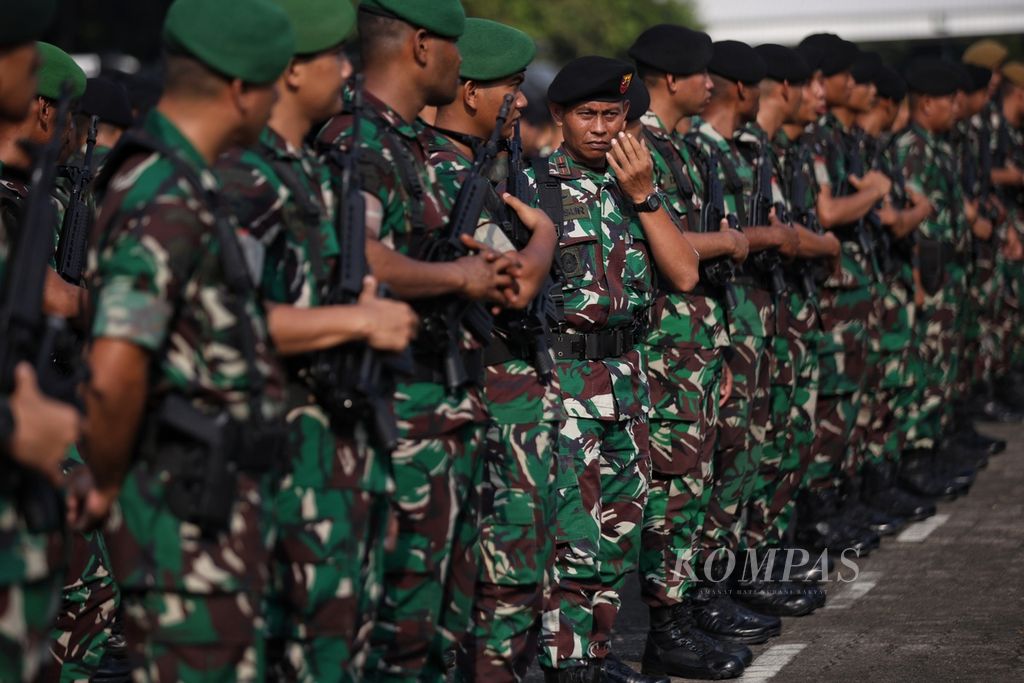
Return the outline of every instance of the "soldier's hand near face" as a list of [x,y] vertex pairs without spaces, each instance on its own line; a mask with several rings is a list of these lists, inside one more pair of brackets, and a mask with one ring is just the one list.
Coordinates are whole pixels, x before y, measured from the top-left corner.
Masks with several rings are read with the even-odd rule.
[[62,465],[70,448],[80,436],[81,426],[81,416],[73,407],[49,398],[40,391],[33,369],[27,363],[21,363],[15,369],[15,388],[8,400],[14,423],[14,430],[8,445],[8,451],[17,462],[43,474],[56,486],[62,485],[64,480]]
[[643,203],[655,190],[653,179],[653,161],[645,141],[636,139],[631,134],[621,133],[612,140],[612,148],[607,154],[608,161],[625,196],[635,204]]
[[367,333],[367,342],[371,348],[386,352],[400,352],[407,348],[416,335],[419,323],[418,317],[410,306],[403,302],[377,296],[378,282],[374,277],[370,276],[363,279],[363,290],[357,304],[364,309],[369,326]]

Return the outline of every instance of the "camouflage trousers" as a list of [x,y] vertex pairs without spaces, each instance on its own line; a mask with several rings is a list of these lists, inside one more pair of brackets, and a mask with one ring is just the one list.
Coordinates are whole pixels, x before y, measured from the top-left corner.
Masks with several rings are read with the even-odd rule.
[[102,532],[96,531],[87,534],[75,533],[70,537],[70,560],[67,577],[74,580],[63,587],[61,605],[51,634],[50,651],[56,663],[42,680],[67,683],[89,680],[97,671],[105,654],[120,607],[120,593],[111,573],[108,554]]
[[789,525],[796,495],[810,460],[818,393],[819,369],[817,354],[817,339],[820,333],[820,324],[814,308],[800,294],[791,294],[789,322],[783,333],[773,338],[770,358],[770,420],[753,490],[746,508],[747,520],[744,539],[746,547],[752,549],[778,544]]
[[738,553],[741,533],[741,514],[752,493],[770,419],[770,362],[768,345],[771,339],[735,334],[731,338],[731,346],[725,350],[725,360],[733,374],[733,392],[719,412],[719,436],[713,464],[713,485],[701,534],[701,565],[713,554],[723,548]]
[[266,679],[264,628],[260,610],[262,595],[242,593],[216,594],[192,594],[176,592],[142,591],[122,588],[125,626],[134,683],[205,683],[258,682]]
[[997,271],[995,248],[993,244],[977,242],[975,246],[972,262],[967,281],[967,294],[961,312],[963,323],[963,339],[956,392],[959,397],[967,397],[977,383],[987,382],[992,379],[998,347],[995,335],[997,308],[1001,278]]
[[822,288],[820,298],[820,307],[824,330],[819,339],[818,353],[819,367],[819,393],[816,413],[815,434],[811,449],[811,461],[805,477],[805,484],[812,489],[819,490],[833,487],[848,448],[856,422],[866,370],[867,356],[866,324],[872,312],[872,288],[865,287],[853,289]]
[[472,627],[458,651],[455,680],[497,683],[523,680],[537,653],[540,633],[540,620],[546,599],[550,595],[554,563],[555,495],[556,466],[554,452],[558,423],[542,422],[538,424],[492,424],[488,430],[480,543],[480,569],[475,590]]
[[700,536],[712,487],[712,470],[718,427],[720,388],[724,364],[722,348],[682,347],[678,367],[671,373],[677,384],[679,411],[675,420],[655,415],[650,425],[651,478],[647,502],[644,510],[639,561],[642,599],[650,608],[678,604],[692,587],[694,574],[686,568],[692,567],[700,548]]
[[1024,308],[1021,304],[1021,294],[1024,290],[1024,262],[1014,262],[1004,261],[1001,270],[1001,291],[999,297],[999,305],[995,321],[995,332],[997,339],[999,352],[996,358],[994,372],[1000,375],[1004,374],[1020,364],[1024,357],[1024,341],[1019,334],[1024,323]]
[[542,620],[541,665],[550,668],[565,668],[580,665],[583,660],[606,657],[610,649],[611,632],[621,603],[620,592],[628,573],[637,568],[641,530],[650,474],[649,432],[645,416],[614,421],[569,417],[560,427],[557,450],[559,460],[558,529],[556,538],[554,586]]
[[478,488],[482,481],[484,423],[473,420],[471,405],[479,405],[479,395],[445,406],[445,414],[437,415],[439,405],[446,400],[443,386],[412,385],[416,391],[398,398],[415,404],[415,413],[423,418],[413,425],[401,415],[412,411],[398,404],[401,439],[391,456],[396,488],[393,501],[398,524],[396,549],[385,552],[383,596],[370,640],[371,645],[364,681],[441,681],[445,676],[445,653],[454,647],[469,629],[477,570],[480,501]]
[[49,632],[58,609],[62,576],[54,575],[33,582],[0,586],[0,681],[14,683],[35,681],[42,671],[53,666],[46,649]]
[[960,310],[965,292],[962,269],[948,263],[945,284],[933,294],[926,293],[924,305],[919,309],[916,324],[916,336],[922,372],[922,377],[915,400],[914,413],[909,421],[907,449],[930,449],[937,445],[950,419],[952,410],[951,403],[958,371],[960,335],[958,324],[962,323]]
[[[361,680],[369,646],[369,637],[382,591],[383,573],[383,547],[387,529],[389,503],[384,492],[365,490],[352,480],[375,455],[362,425],[354,424],[331,428],[318,410],[295,411],[288,417],[291,436],[290,469],[271,501],[277,536],[271,560],[271,589],[267,604],[268,636],[268,675],[270,680],[320,682]],[[352,475],[340,473],[351,468]]]

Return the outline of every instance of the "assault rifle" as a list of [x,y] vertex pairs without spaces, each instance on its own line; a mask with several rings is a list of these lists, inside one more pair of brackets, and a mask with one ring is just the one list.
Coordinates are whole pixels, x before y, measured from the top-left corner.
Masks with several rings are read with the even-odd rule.
[[[725,212],[724,191],[718,172],[718,157],[716,152],[712,150],[707,157],[704,200],[700,223],[700,232],[707,233],[720,230],[721,220],[726,219],[731,229],[739,229],[739,223],[735,214]],[[736,272],[734,261],[728,256],[722,256],[700,264],[702,280],[706,280],[711,286],[723,288],[728,309],[734,311],[738,304],[733,282]]]
[[[57,371],[52,359],[62,353],[69,357],[75,344],[64,319],[47,315],[43,309],[43,294],[51,257],[54,252],[53,227],[57,218],[51,197],[71,99],[71,86],[65,82],[58,101],[55,130],[50,141],[37,150],[28,193],[17,227],[7,226],[11,247],[0,298],[0,329],[5,330],[0,342],[0,390],[6,395],[14,392],[14,369],[21,361],[33,365],[40,388],[51,397],[78,407],[75,376],[68,377]],[[30,529],[37,532],[51,531],[61,528],[63,517],[62,501],[58,493],[40,473],[9,464],[8,469],[13,469],[4,485],[16,499]]]
[[[549,277],[522,315],[516,316],[510,323],[510,335],[531,341],[534,366],[540,376],[549,375],[555,369],[550,353],[548,320],[554,320],[557,314],[550,292],[553,285],[553,279]],[[514,133],[509,142],[507,189],[509,194],[529,204],[522,145],[520,125],[518,120],[514,123]],[[508,209],[509,223],[509,234],[517,250],[525,247],[531,236],[515,212]]]
[[[869,261],[876,281],[881,283],[883,279],[877,260],[876,247],[872,233],[882,228],[875,206],[854,224],[855,237],[861,250]],[[864,158],[861,149],[862,136],[856,134],[853,138],[853,144],[849,150],[849,173],[862,178],[866,170]],[[847,189],[846,194],[851,194],[852,186],[847,179],[844,183]]]
[[[479,149],[475,150],[475,160],[461,187],[450,215],[449,229],[444,237],[427,245],[421,260],[433,262],[449,262],[470,255],[470,250],[462,241],[462,236],[471,236],[476,232],[489,193],[493,192],[487,172],[498,153],[503,129],[511,111],[514,100],[513,95],[506,95],[496,120],[494,129],[488,141]],[[443,365],[446,386],[449,391],[454,391],[471,380],[462,358],[459,346],[461,329],[465,326],[475,337],[485,343],[489,342],[493,333],[493,318],[482,302],[445,301],[423,316],[421,330],[425,338],[444,350]]]
[[[397,446],[398,432],[392,408],[392,400],[396,374],[411,370],[411,360],[408,355],[396,356],[382,354],[365,343],[352,343],[319,352],[313,355],[310,372],[315,394],[336,423],[351,422],[354,412],[371,426],[372,436],[379,447],[390,452]],[[358,181],[358,164],[363,104],[361,76],[357,76],[354,86],[352,133],[349,150],[344,154],[333,147],[328,153],[328,159],[340,172],[339,197],[340,206],[335,219],[335,227],[339,242],[340,254],[333,281],[324,299],[327,305],[351,305],[358,301],[363,289],[363,279],[371,273],[366,258],[365,199]],[[377,296],[388,297],[389,291],[382,285]]]
[[[773,207],[773,199],[771,183],[771,174],[772,164],[768,148],[768,143],[764,141],[761,145],[761,151],[757,165],[754,189],[750,199],[748,213],[751,226],[767,226],[770,222],[770,214]],[[754,267],[770,278],[772,292],[777,298],[785,295],[788,289],[783,274],[781,262],[777,249],[772,248],[753,253],[751,259]],[[787,216],[777,215],[778,220],[787,221]]]
[[84,197],[91,184],[94,172],[93,159],[97,138],[97,130],[99,117],[94,115],[91,119],[82,166],[71,166],[66,169],[71,179],[71,188],[68,205],[65,212],[55,259],[57,273],[66,281],[75,285],[80,284],[85,266],[89,234],[91,230],[91,210]]

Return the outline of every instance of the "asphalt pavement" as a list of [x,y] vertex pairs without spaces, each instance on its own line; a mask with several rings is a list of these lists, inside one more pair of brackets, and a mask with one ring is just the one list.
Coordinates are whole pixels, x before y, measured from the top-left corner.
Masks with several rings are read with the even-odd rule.
[[[850,583],[827,583],[828,605],[808,617],[784,619],[783,635],[753,649],[755,659],[740,681],[747,683],[766,681],[794,682],[893,681],[1024,681],[1024,426],[982,425],[983,432],[1009,440],[1007,451],[992,458],[966,497],[938,504],[938,515],[884,540],[881,548],[858,561],[859,575]],[[646,635],[647,611],[640,600],[637,581],[631,576],[625,589],[613,650],[626,661],[639,663]],[[538,670],[528,680],[543,681]]]

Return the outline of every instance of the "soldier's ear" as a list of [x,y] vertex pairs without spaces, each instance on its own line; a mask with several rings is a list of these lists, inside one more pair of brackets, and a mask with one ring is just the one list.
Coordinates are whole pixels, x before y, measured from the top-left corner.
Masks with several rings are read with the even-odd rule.
[[479,88],[477,82],[472,80],[465,80],[461,86],[463,102],[468,109],[474,112],[478,109],[479,99]]
[[549,103],[549,110],[556,126],[562,127],[564,118],[564,108],[560,105],[552,103]]
[[425,29],[417,29],[411,36],[413,56],[418,65],[425,66],[428,60],[430,35]]
[[666,73],[664,77],[667,89],[670,94],[675,94],[678,90],[677,79],[675,75]]

